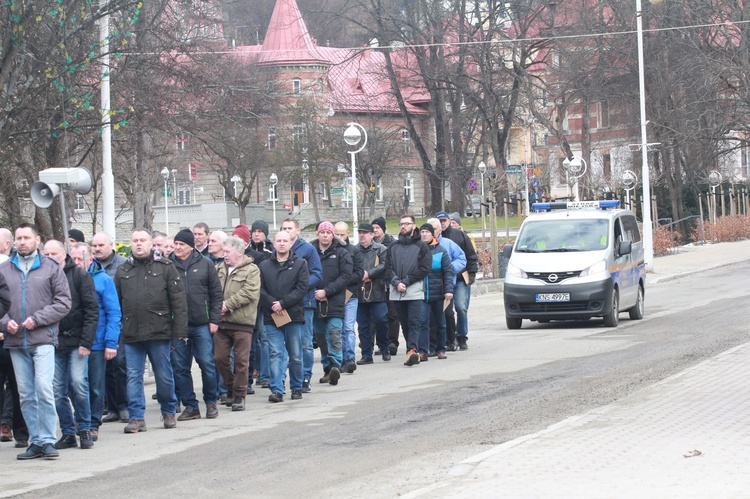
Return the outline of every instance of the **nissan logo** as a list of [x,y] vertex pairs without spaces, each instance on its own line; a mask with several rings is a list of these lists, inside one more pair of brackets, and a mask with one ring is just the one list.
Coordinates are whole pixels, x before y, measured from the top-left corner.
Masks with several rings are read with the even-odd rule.
[[558,279],[558,275],[553,273],[548,276],[548,281],[552,283],[556,282]]

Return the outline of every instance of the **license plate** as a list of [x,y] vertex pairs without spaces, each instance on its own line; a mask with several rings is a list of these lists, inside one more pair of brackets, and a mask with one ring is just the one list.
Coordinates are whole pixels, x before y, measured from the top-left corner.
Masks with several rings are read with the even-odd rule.
[[543,293],[539,294],[536,294],[536,302],[566,302],[570,301],[570,293]]

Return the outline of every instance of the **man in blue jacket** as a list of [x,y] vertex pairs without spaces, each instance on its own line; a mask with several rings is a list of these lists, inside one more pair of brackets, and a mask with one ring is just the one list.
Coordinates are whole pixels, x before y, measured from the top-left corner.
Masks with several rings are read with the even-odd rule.
[[57,422],[53,384],[55,365],[55,348],[60,322],[69,312],[71,305],[71,296],[66,277],[58,263],[37,252],[40,240],[36,226],[29,223],[20,223],[15,232],[15,242],[17,254],[10,260],[0,264],[0,272],[6,281],[14,299],[7,314],[0,319],[0,330],[4,331],[5,347],[10,350],[20,398],[21,408],[30,434],[30,447],[16,457],[20,460],[39,458],[54,459],[59,458],[59,451],[54,447]]
[[71,257],[78,267],[88,271],[94,280],[99,310],[99,319],[95,339],[88,358],[89,376],[89,395],[91,407],[91,432],[93,441],[97,441],[101,424],[105,402],[106,363],[117,355],[121,323],[121,311],[114,280],[105,272],[100,263],[93,260],[91,248],[85,243],[79,243],[71,249]]
[[303,346],[303,392],[308,394],[311,390],[310,382],[312,375],[314,360],[313,337],[313,324],[314,312],[317,306],[314,294],[317,284],[321,281],[323,274],[320,259],[316,250],[311,244],[299,238],[300,230],[298,220],[289,217],[282,222],[281,230],[288,232],[292,242],[292,252],[307,262],[309,274],[308,291],[304,301],[305,319],[302,342]]

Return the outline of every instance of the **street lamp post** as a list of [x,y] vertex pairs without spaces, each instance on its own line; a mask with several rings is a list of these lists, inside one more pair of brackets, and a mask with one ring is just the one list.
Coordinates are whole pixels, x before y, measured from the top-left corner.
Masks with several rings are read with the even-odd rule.
[[234,175],[230,180],[233,184],[233,195],[236,200],[237,197],[237,183],[241,181],[241,177],[237,176],[239,175]]
[[575,156],[570,162],[569,169],[572,174],[575,181],[575,201],[579,201],[579,184],[578,179],[582,177],[585,173],[587,169],[587,162],[581,157]]
[[165,166],[160,173],[164,180],[164,191],[165,213],[165,234],[169,235],[168,203],[168,182],[170,174],[170,170]]
[[354,147],[362,141],[362,145],[358,149],[348,152],[351,156],[352,199],[353,221],[353,232],[356,233],[358,229],[358,216],[357,187],[356,170],[355,155],[363,150],[367,143],[367,134],[365,128],[354,122],[348,124],[348,127],[344,133],[344,139],[347,145]]
[[[480,172],[481,184],[481,195],[480,210],[482,218],[482,240],[485,241],[486,221],[484,204],[486,203],[485,195],[484,176],[487,168],[486,164],[482,160],[477,166],[478,171]],[[473,202],[472,207],[473,209]]]
[[278,182],[278,178],[276,174],[272,173],[269,178],[270,186],[270,192],[272,200],[273,212],[273,224],[274,230],[277,230],[276,205],[277,198],[276,193],[276,186]]

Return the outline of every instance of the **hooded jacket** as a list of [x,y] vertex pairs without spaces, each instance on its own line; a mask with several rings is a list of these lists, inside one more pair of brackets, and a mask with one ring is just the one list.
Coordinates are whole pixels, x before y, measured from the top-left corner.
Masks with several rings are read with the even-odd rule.
[[314,297],[314,292],[316,287],[323,277],[321,264],[317,249],[307,242],[298,237],[292,247],[292,251],[299,257],[303,259],[307,262],[309,275],[308,292],[306,295],[304,306],[307,309],[315,309],[317,306],[317,302]]
[[20,348],[26,349],[42,345],[56,344],[59,330],[59,323],[69,312],[71,305],[70,290],[64,272],[58,263],[43,255],[37,253],[28,273],[24,274],[18,263],[19,255],[15,255],[9,260],[0,265],[0,272],[3,276],[13,297],[8,313],[0,319],[0,330],[7,331],[7,322],[12,319],[19,325],[27,318],[31,317],[36,327],[32,330],[21,327],[16,334],[5,334],[5,349]]
[[116,270],[115,281],[122,312],[122,323],[121,340],[124,344],[152,340],[171,340],[180,337],[187,337],[187,305],[183,283],[171,260],[152,253],[144,259],[137,259],[132,256]]
[[206,257],[202,256],[200,252],[193,250],[185,261],[181,260],[173,254],[169,256],[183,281],[187,303],[188,317],[188,326],[201,326],[211,323],[219,325],[221,318],[221,312],[223,297],[222,288],[215,265]]
[[426,286],[425,301],[431,302],[436,301],[443,301],[445,293],[453,293],[454,277],[453,269],[447,249],[439,242],[437,238],[433,238],[432,242],[428,245],[431,255],[431,265],[430,272],[426,279],[427,284]]
[[311,244],[317,252],[321,263],[322,271],[322,280],[316,284],[315,289],[325,289],[327,301],[317,302],[315,316],[321,318],[329,318],[333,317],[344,318],[345,310],[345,292],[353,272],[353,263],[349,251],[342,245],[338,239],[334,238],[330,246],[321,251],[318,240],[314,240]]
[[348,251],[352,259],[353,269],[351,278],[347,286],[347,290],[355,297],[358,297],[358,293],[361,289],[362,283],[362,278],[364,274],[363,260],[363,256],[358,245],[352,245],[348,240],[344,240],[337,238],[338,242]]
[[65,264],[63,268],[69,286],[71,297],[71,308],[68,314],[61,320],[59,339],[57,346],[58,350],[69,350],[76,349],[80,346],[92,350],[96,337],[99,317],[99,309],[94,281],[90,274],[76,265],[70,256],[66,255]]
[[373,239],[371,245],[367,247],[357,245],[363,257],[363,270],[367,272],[371,282],[361,282],[358,292],[358,297],[361,302],[372,303],[383,302],[388,299],[386,281],[384,280],[385,270],[385,264],[387,248]]
[[114,281],[104,270],[99,262],[93,261],[88,271],[92,276],[96,291],[98,302],[99,316],[95,340],[91,350],[96,351],[101,351],[107,349],[117,349],[119,341],[121,325],[121,309]]
[[[430,251],[425,243],[421,239],[419,230],[414,229],[411,234],[399,234],[398,239],[389,246],[386,254],[385,277],[390,285],[389,292],[389,300],[396,301],[424,300],[425,294],[424,285],[424,279],[429,273],[431,265]],[[397,291],[397,287],[400,282],[408,286],[404,293]]]
[[478,270],[478,257],[473,245],[466,232],[458,228],[449,227],[449,228],[443,230],[441,234],[443,238],[447,238],[453,241],[463,250],[466,260],[466,268],[457,272],[458,275],[465,270],[470,274],[472,282]]
[[275,254],[262,262],[259,266],[261,274],[261,306],[264,316],[264,324],[273,324],[271,307],[275,301],[279,301],[282,308],[288,312],[293,322],[305,322],[304,304],[309,278],[306,261],[290,252],[287,262],[279,263]]
[[261,276],[258,268],[250,257],[244,255],[242,259],[230,274],[226,261],[220,264],[217,269],[220,282],[223,288],[223,296],[228,312],[222,316],[220,327],[226,329],[233,329],[251,332],[256,323],[260,293]]

